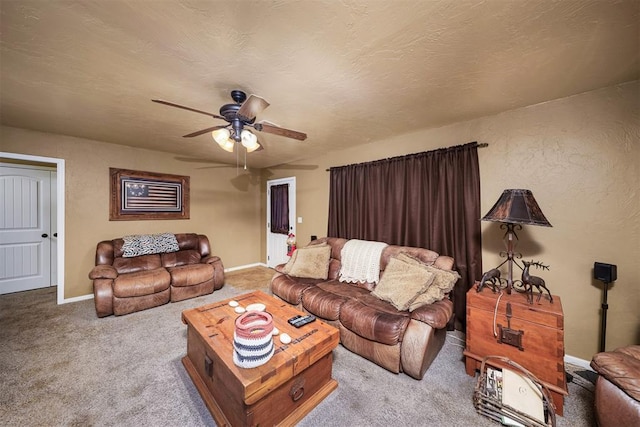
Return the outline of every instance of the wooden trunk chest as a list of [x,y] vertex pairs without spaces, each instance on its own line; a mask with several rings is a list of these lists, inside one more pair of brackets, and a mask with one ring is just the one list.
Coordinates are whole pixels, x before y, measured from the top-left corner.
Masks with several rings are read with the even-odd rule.
[[538,303],[535,293],[533,305],[528,303],[526,295],[515,291],[508,295],[505,290],[501,293],[493,293],[488,287],[477,293],[477,282],[467,294],[467,322],[465,360],[467,374],[474,376],[484,357],[491,355],[506,357],[521,365],[535,375],[550,390],[558,416],[563,414],[563,397],[568,395],[564,362],[564,325],[563,312],[560,297],[553,295],[553,304],[544,295]]
[[332,378],[332,351],[338,345],[339,333],[337,329],[318,320],[297,329],[287,323],[287,319],[301,313],[289,305],[257,290],[233,299],[243,306],[256,303],[265,304],[268,312],[273,316],[274,324],[280,331],[288,333],[294,340],[286,345],[275,339],[276,348],[274,356],[264,365],[247,369],[236,366],[232,360],[234,323],[237,315],[227,300],[184,311],[182,317],[187,326],[187,354],[183,359],[183,364],[219,426],[259,426],[294,425],[336,388],[338,383]]

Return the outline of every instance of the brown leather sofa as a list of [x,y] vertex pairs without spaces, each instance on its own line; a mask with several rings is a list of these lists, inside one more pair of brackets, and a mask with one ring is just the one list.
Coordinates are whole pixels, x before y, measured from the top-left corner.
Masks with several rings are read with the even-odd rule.
[[175,234],[179,250],[174,252],[162,252],[129,257],[123,257],[124,240],[120,238],[104,241],[97,244],[95,260],[95,266],[88,275],[93,281],[95,306],[98,317],[104,317],[112,314],[122,315],[158,306],[166,303],[179,301],[211,293],[224,285],[224,267],[219,257],[211,255],[209,240],[206,236],[192,233]]
[[591,366],[598,374],[595,387],[594,401],[596,420],[599,427],[640,426],[640,345],[617,348],[616,350],[598,353],[592,357]]
[[[285,264],[276,267],[276,272],[270,283],[270,289],[273,295],[303,311],[314,315],[319,319],[339,328],[341,344],[351,351],[368,359],[394,373],[403,372],[416,379],[421,379],[443,345],[446,335],[446,326],[453,313],[453,304],[448,298],[411,310],[399,311],[391,304],[371,294],[376,285],[372,283],[362,283],[356,286],[338,280],[341,267],[341,251],[347,240],[340,238],[322,238],[314,241],[310,245],[326,243],[331,246],[331,252],[327,279],[300,278],[284,273]],[[425,263],[444,270],[451,270],[455,264],[453,258],[440,255],[428,249],[390,245],[382,251],[380,262],[381,278],[391,257],[400,253],[405,253]]]

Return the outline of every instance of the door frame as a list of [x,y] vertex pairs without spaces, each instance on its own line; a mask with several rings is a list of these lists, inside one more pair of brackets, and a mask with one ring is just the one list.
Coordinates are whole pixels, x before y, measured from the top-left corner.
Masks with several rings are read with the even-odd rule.
[[65,223],[65,160],[57,158],[29,155],[5,152],[0,152],[0,158],[19,160],[30,162],[34,162],[51,163],[56,165],[56,174],[57,178],[56,193],[57,205],[56,209],[57,223],[57,233],[58,233],[56,245],[57,257],[57,304],[62,304],[75,301],[76,299],[64,299],[65,255],[64,249],[65,247],[65,231],[64,227]]
[[297,193],[296,186],[296,177],[295,176],[270,180],[266,182],[267,199],[266,204],[266,216],[265,220],[266,226],[266,256],[265,265],[269,266],[270,249],[271,245],[270,244],[271,235],[270,228],[270,204],[271,198],[269,188],[274,185],[289,184],[289,208],[290,228],[290,232],[295,235],[297,233],[296,226],[296,197]]

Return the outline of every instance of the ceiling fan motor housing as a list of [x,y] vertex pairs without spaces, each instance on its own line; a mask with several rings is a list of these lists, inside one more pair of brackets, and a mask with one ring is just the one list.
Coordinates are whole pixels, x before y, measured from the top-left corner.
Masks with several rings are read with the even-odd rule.
[[232,90],[231,92],[231,96],[234,101],[238,104],[242,104],[247,98],[246,93],[240,90]]

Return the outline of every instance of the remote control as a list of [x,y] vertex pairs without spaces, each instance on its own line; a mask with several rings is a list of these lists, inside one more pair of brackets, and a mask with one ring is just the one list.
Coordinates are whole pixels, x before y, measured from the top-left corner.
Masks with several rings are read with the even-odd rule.
[[295,322],[303,317],[304,316],[298,315],[293,317],[289,319],[288,318],[288,323],[294,326],[295,326]]
[[313,315],[307,315],[298,319],[291,324],[295,327],[299,328],[303,326],[316,320],[316,317]]

